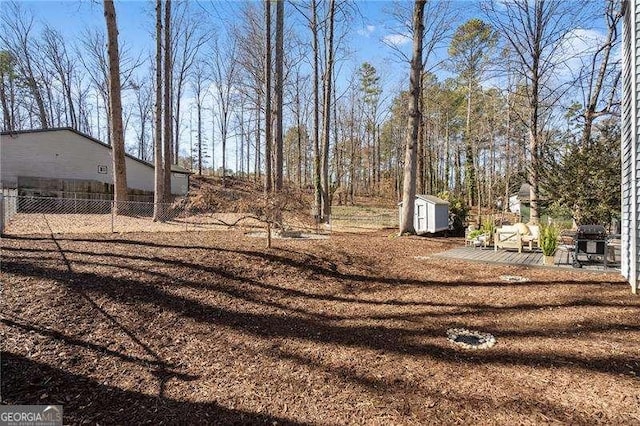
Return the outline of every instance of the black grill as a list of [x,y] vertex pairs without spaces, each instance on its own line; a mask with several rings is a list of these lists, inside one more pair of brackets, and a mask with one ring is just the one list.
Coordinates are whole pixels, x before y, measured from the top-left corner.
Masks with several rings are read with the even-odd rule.
[[605,240],[607,235],[605,228],[601,225],[582,225],[577,228],[576,234],[576,239],[581,240]]
[[[577,228],[575,239],[575,246],[573,267],[582,267],[582,263],[605,263],[606,247],[606,240],[607,236],[606,229],[600,225],[582,225]],[[583,257],[582,261],[580,258],[581,254]]]

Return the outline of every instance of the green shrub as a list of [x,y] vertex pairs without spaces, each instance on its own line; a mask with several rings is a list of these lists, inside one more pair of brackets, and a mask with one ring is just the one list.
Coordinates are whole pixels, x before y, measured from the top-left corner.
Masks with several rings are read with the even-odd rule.
[[474,230],[469,233],[468,238],[469,240],[473,240],[480,236],[485,234],[485,231],[481,229],[477,230]]
[[462,198],[455,195],[451,192],[446,191],[438,193],[438,197],[449,202],[449,212],[453,220],[453,228],[451,234],[454,235],[463,235],[468,214],[469,209]]
[[495,233],[496,226],[495,225],[494,221],[491,219],[486,219],[483,223],[481,228],[483,232],[491,236]]
[[540,242],[543,255],[548,256],[554,256],[558,246],[558,241],[559,233],[557,229],[554,225],[550,225],[543,227],[542,232],[540,237],[541,241]]

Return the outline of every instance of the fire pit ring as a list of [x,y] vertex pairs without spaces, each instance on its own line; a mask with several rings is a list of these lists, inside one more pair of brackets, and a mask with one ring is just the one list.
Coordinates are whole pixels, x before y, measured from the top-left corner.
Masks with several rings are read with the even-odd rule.
[[488,349],[494,346],[496,342],[495,337],[489,333],[465,329],[466,328],[453,328],[447,330],[447,339],[451,342],[465,349],[470,349],[474,350],[481,349]]
[[529,279],[525,277],[513,275],[502,275],[498,278],[503,281],[508,282],[520,283],[529,281]]

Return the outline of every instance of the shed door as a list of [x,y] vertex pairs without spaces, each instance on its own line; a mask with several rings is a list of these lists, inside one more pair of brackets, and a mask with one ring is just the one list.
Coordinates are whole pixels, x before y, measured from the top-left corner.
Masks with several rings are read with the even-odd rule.
[[421,203],[417,202],[419,203],[416,203],[416,231],[421,231],[425,230],[426,224],[425,206]]

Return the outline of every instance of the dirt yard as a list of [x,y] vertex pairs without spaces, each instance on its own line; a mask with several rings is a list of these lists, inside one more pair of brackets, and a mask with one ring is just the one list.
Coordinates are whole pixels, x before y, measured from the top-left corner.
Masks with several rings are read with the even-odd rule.
[[[368,234],[334,234],[328,240],[274,240],[274,249],[264,249],[265,241],[235,232],[212,232],[10,237],[2,239],[2,295],[0,321],[2,344],[2,402],[9,404],[63,404],[65,424],[473,424],[640,424],[640,300],[616,274],[476,264],[431,257],[463,242],[459,239],[393,238],[391,231]],[[493,333],[498,343],[490,350],[474,351],[458,348],[446,339],[447,328],[461,327]],[[501,282],[500,275],[519,275],[530,280],[525,283]]]

